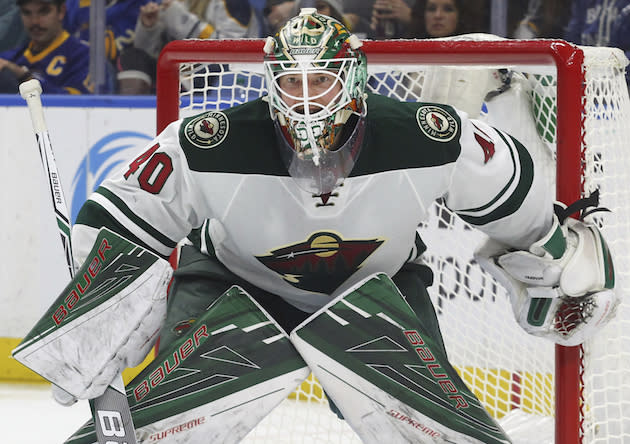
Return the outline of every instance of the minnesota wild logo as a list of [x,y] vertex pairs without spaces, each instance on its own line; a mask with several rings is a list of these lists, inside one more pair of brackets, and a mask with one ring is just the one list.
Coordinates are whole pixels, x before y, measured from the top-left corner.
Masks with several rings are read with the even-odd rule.
[[457,121],[446,111],[436,106],[421,106],[418,110],[416,115],[417,121],[423,133],[428,137],[433,140],[441,142],[447,142],[453,139],[457,133],[458,127]]
[[307,240],[273,250],[267,255],[255,256],[259,261],[267,267],[282,276],[284,280],[297,288],[316,293],[330,294],[358,270],[364,262],[384,241],[380,239],[350,240],[345,240],[338,234],[331,232],[315,232]]
[[184,130],[184,135],[189,142],[198,148],[207,149],[213,148],[219,145],[227,136],[229,128],[229,121],[224,113],[216,111],[210,111],[195,118],[186,123]]

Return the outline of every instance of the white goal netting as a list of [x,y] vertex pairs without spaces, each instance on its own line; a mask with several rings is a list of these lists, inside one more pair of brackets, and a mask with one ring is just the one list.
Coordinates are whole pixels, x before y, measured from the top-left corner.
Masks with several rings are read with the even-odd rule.
[[[560,41],[490,41],[482,36],[473,36],[460,41],[382,41],[365,43],[370,75],[369,87],[372,91],[410,101],[421,100],[447,102],[516,136],[534,151],[535,159],[556,184],[557,196],[567,204],[598,189],[601,205],[610,209],[611,213],[596,213],[597,223],[601,226],[616,260],[617,291],[628,294],[630,245],[630,106],[624,74],[627,60],[621,51],[608,48],[579,48]],[[450,360],[493,416],[499,420],[515,442],[540,444],[547,442],[630,443],[630,299],[626,296],[615,319],[593,340],[581,347],[566,349],[526,334],[515,323],[505,290],[477,266],[471,254],[484,237],[437,202],[430,218],[420,229],[429,249],[425,259],[435,271],[436,280],[431,290]],[[262,41],[188,41],[169,44],[158,65],[158,128],[162,128],[170,121],[208,109],[221,109],[256,98],[265,93],[262,71]],[[245,440],[249,443],[342,443],[359,442],[353,432],[330,412],[318,382],[309,378],[296,393],[260,424]]]

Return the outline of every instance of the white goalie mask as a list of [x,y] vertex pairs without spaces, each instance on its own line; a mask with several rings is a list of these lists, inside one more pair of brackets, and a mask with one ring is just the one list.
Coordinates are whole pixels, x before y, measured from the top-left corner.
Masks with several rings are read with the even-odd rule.
[[367,76],[365,55],[359,48],[362,43],[340,23],[329,17],[318,14],[314,8],[303,8],[299,16],[292,19],[273,37],[269,37],[265,45],[265,59],[264,63],[270,113],[275,125],[280,150],[289,172],[301,188],[318,195],[329,193],[350,174],[363,143],[366,109],[364,92]]

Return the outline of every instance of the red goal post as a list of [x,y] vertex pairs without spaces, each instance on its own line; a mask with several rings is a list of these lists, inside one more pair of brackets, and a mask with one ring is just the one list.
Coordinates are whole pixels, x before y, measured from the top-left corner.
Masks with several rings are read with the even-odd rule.
[[[363,47],[368,57],[368,65],[394,71],[417,65],[432,66],[508,67],[517,71],[527,72],[528,67],[551,67],[554,86],[552,97],[555,131],[553,141],[556,163],[556,199],[569,204],[602,185],[598,178],[589,183],[589,162],[602,156],[602,152],[589,153],[588,113],[594,108],[606,107],[605,115],[593,118],[596,122],[592,137],[613,137],[615,146],[612,150],[621,150],[620,145],[630,140],[627,90],[623,81],[624,59],[611,49],[611,55],[596,56],[598,63],[612,63],[611,67],[600,73],[600,67],[590,68],[585,61],[586,50],[561,40],[539,40],[523,41],[509,40],[487,41],[453,40],[392,40],[388,41],[365,41]],[[169,123],[181,117],[185,108],[202,96],[207,100],[190,78],[182,80],[201,65],[213,65],[221,67],[255,65],[262,69],[263,40],[188,40],[170,42],[159,58],[157,76],[157,131],[161,131]],[[593,404],[603,396],[608,403],[608,394],[585,400],[585,392],[590,389],[584,379],[585,366],[584,357],[591,354],[582,347],[568,347],[556,346],[553,359],[553,407],[555,414],[555,443],[610,442],[606,440],[600,441],[601,419],[595,418],[592,424],[585,424],[590,414],[597,411]],[[623,193],[608,202],[605,191],[602,196],[604,206],[611,205],[625,225],[617,233],[629,233],[630,216],[627,211],[628,193]],[[530,388],[520,382],[524,374],[511,372],[507,398],[520,400]],[[630,379],[630,357],[623,352],[616,365],[626,369],[615,369],[622,382]],[[624,301],[619,311],[618,329],[630,332],[628,301]],[[630,417],[619,417],[620,440],[630,440]],[[613,247],[613,252],[624,253],[630,251],[626,239],[622,239]],[[629,164],[626,156],[610,160],[623,170]],[[616,265],[623,285],[626,263],[625,259]],[[192,106],[200,112],[214,106],[211,100],[200,107]],[[611,173],[612,164],[605,163],[590,170],[604,169]],[[204,72],[206,85],[212,84],[207,78],[215,75],[212,70]],[[622,400],[618,405],[606,410],[622,412]],[[194,91],[190,98],[184,99],[179,92]],[[588,78],[590,69],[603,78]],[[630,392],[630,387],[623,386],[621,396]],[[225,89],[235,89],[236,83],[228,84]],[[588,94],[599,95],[599,99],[588,98]],[[630,180],[624,185],[630,189]],[[618,123],[625,119],[625,126]],[[599,128],[610,124],[614,127]],[[613,94],[614,100],[607,96]]]

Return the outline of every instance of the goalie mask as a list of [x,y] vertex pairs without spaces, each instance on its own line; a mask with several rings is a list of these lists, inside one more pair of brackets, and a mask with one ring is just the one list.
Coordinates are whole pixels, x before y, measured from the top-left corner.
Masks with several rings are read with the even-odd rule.
[[264,49],[265,53],[264,64],[269,106],[282,156],[290,174],[304,190],[318,195],[329,193],[348,176],[353,167],[362,145],[365,128],[366,107],[364,90],[367,78],[366,59],[364,53],[360,50],[361,42],[338,21],[330,17],[318,14],[314,8],[303,8],[298,16],[293,18],[273,37],[268,37]]

